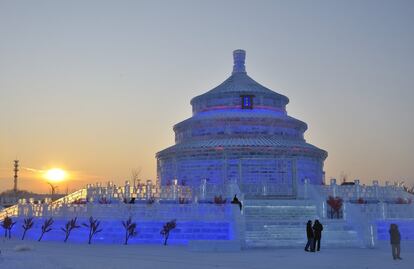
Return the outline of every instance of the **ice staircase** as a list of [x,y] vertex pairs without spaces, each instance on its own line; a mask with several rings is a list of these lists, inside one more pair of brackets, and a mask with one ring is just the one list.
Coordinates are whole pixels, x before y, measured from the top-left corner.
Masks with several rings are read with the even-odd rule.
[[306,221],[319,219],[324,226],[322,241],[324,246],[335,247],[358,247],[362,246],[357,233],[354,229],[343,220],[334,220],[320,219],[317,213],[317,206],[310,200],[244,200],[245,233],[245,243],[247,248],[255,248],[278,247],[282,248],[291,247],[299,247],[303,248],[306,243]]

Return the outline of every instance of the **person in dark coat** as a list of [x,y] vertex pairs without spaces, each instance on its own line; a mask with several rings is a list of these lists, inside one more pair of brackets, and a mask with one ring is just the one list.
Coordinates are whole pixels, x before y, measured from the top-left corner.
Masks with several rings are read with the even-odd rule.
[[234,195],[234,197],[232,201],[231,202],[232,204],[236,204],[239,205],[240,211],[242,210],[242,205],[241,201],[237,198],[237,195]]
[[390,227],[389,231],[390,235],[390,243],[391,243],[393,259],[395,260],[397,259],[401,260],[402,259],[400,256],[400,246],[401,236],[397,224],[391,224]]
[[310,219],[307,223],[306,227],[307,239],[307,243],[304,250],[307,251],[309,251],[309,247],[311,252],[315,252],[314,247],[314,233],[312,227],[312,222]]
[[321,237],[323,229],[323,225],[318,221],[320,220],[315,220],[313,227],[314,235],[314,249],[316,249],[316,251],[320,251],[320,247]]

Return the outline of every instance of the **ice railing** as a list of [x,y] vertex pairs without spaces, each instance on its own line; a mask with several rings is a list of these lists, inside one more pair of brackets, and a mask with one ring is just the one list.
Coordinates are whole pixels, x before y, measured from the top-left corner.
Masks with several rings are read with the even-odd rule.
[[352,185],[337,185],[336,179],[330,179],[330,185],[325,185],[315,186],[320,195],[327,199],[330,196],[335,197],[339,197],[345,201],[357,201],[358,199],[362,199],[367,202],[384,202],[391,203],[400,201],[401,203],[406,202],[413,202],[414,195],[409,193],[404,190],[403,186],[395,184],[393,185],[386,181],[385,186],[380,186],[377,180],[373,181],[372,185],[361,185],[359,180],[355,180]]
[[414,218],[414,195],[404,190],[403,186],[396,185],[392,185],[387,182],[384,186],[380,186],[377,181],[374,180],[372,185],[369,186],[361,185],[359,180],[355,180],[352,185],[337,185],[335,179],[331,179],[330,185],[318,185],[310,184],[306,178],[303,184],[298,185],[298,199],[309,199],[314,201],[318,209],[318,215],[322,218],[326,218],[331,207],[326,203],[330,197],[342,199],[343,205],[341,212],[346,215],[347,204],[353,205],[355,204],[362,214],[370,216],[370,219],[381,219],[404,218]]
[[63,204],[73,203],[82,199],[86,199],[87,194],[87,190],[84,188],[83,188],[68,195],[54,201],[52,203],[53,206],[58,207],[62,205]]
[[164,203],[169,202],[189,203],[194,202],[212,202],[215,198],[220,197],[228,202],[235,195],[242,199],[243,194],[235,180],[230,180],[222,184],[210,183],[206,179],[202,179],[199,186],[194,187],[185,185],[179,185],[177,179],[173,179],[169,185],[154,184],[149,180],[144,184],[138,183],[135,187],[130,185],[129,181],[126,181],[125,185],[121,187],[118,187],[109,182],[105,187],[102,184],[98,183],[94,185],[91,184],[87,186],[87,200],[90,202],[99,202],[104,203],[109,200],[113,201],[130,202],[133,198],[135,203],[151,201]]
[[209,204],[161,204],[157,203],[149,204],[100,204],[88,203],[86,204],[65,204],[56,208],[43,204],[29,205],[31,204],[19,205],[20,209],[17,216],[22,217],[39,217],[46,218],[50,217],[57,218],[72,218],[76,217],[84,219],[92,216],[103,220],[108,219],[124,219],[129,217],[143,221],[167,221],[173,219],[179,219],[180,221],[203,220],[209,220],[214,221],[227,220],[232,216],[234,207],[228,204],[224,205],[216,206]]
[[124,186],[117,186],[111,182],[104,184],[100,183],[92,184],[88,184],[86,188],[86,200],[89,202],[93,202],[105,204],[105,203],[124,202],[128,203],[132,200],[135,202],[151,200],[188,200],[192,198],[192,189],[188,186],[178,185],[177,180],[173,180],[171,185],[167,186],[162,186],[159,184],[154,184],[149,179],[146,184],[139,183],[132,187],[128,180]]
[[0,211],[0,221],[3,221],[6,216],[8,216],[10,217],[18,215],[18,207],[19,206],[15,205],[4,209]]
[[[230,203],[235,193],[242,201],[243,195],[235,181],[230,181],[225,184],[210,184],[206,180],[202,180],[200,186],[194,189],[188,186],[178,185],[178,180],[173,180],[171,185],[167,186],[160,186],[149,181],[145,184],[138,183],[136,186],[131,186],[128,180],[124,186],[117,186],[111,182],[105,184],[99,183],[93,184],[89,184],[84,188],[59,199],[53,202],[48,198],[43,201],[39,201],[20,199],[18,204],[0,211],[0,222],[7,216],[33,216],[38,217],[50,215],[60,215],[68,213],[90,214],[90,210],[103,214],[113,215],[127,208],[125,204],[130,205],[134,204],[135,208],[139,208],[140,204],[144,206],[155,204],[151,209],[157,209],[159,204],[178,204],[182,205],[198,203],[214,204],[217,199],[223,203]],[[156,215],[162,209],[158,209],[152,213]],[[163,205],[164,210],[170,207],[167,205]],[[104,210],[100,213],[98,208]],[[180,207],[182,211],[184,207]]]
[[318,209],[318,214],[320,218],[334,217],[327,214],[332,210],[327,202],[330,197],[342,199],[342,205],[340,209],[341,214],[338,214],[341,219],[351,224],[366,247],[375,247],[377,243],[377,231],[376,222],[379,220],[402,219],[414,219],[414,195],[404,190],[403,186],[396,185],[392,185],[387,182],[384,186],[380,186],[377,181],[373,181],[373,184],[369,186],[361,185],[359,180],[355,180],[352,185],[337,185],[335,179],[331,179],[330,185],[316,185],[310,184],[306,179],[299,189],[299,193],[301,198],[313,200]]

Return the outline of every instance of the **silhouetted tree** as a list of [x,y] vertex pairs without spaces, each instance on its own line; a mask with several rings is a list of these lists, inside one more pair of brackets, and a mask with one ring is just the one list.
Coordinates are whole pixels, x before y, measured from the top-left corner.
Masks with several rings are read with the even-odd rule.
[[41,234],[38,240],[40,242],[42,239],[45,233],[50,232],[52,230],[52,226],[54,222],[55,221],[51,218],[48,219],[47,218],[41,228]]
[[34,223],[33,218],[31,217],[27,218],[25,218],[24,221],[24,225],[23,223],[22,227],[24,230],[22,237],[22,240],[24,240],[25,236],[27,231],[33,227]]
[[66,243],[69,237],[72,230],[75,229],[80,228],[80,226],[76,224],[77,219],[76,217],[67,222],[64,228],[61,228],[62,231],[65,232],[65,237],[64,242]]
[[131,177],[133,184],[134,192],[135,192],[138,186],[137,187],[137,183],[139,180],[139,176],[141,172],[141,168],[137,168],[139,169],[135,169],[131,170]]
[[93,219],[92,215],[89,219],[89,223],[83,223],[82,225],[88,228],[89,228],[89,233],[88,244],[91,244],[93,236],[102,231],[102,229],[99,229],[100,221],[96,220],[98,219]]
[[2,226],[5,230],[5,237],[10,239],[11,237],[11,230],[16,223],[15,221],[14,223],[10,217],[6,216],[3,221],[2,224]]
[[160,233],[163,235],[164,239],[164,245],[167,245],[167,240],[168,242],[169,235],[172,230],[176,228],[176,221],[175,219],[171,221],[164,224],[163,228]]
[[125,230],[125,239],[124,244],[127,245],[130,238],[136,236],[137,234],[136,227],[136,223],[131,221],[133,220],[131,218],[130,216],[129,219],[126,221],[122,221],[122,224]]

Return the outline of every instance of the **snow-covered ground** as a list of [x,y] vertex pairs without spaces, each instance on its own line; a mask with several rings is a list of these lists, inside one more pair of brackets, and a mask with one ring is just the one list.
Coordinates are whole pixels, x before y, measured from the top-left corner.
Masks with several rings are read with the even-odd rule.
[[402,261],[395,261],[391,258],[390,246],[384,241],[377,249],[323,249],[318,253],[308,253],[300,249],[255,249],[236,252],[191,252],[188,247],[182,246],[144,245],[105,245],[67,244],[55,242],[40,242],[13,240],[6,240],[2,238],[0,242],[1,255],[0,260],[0,268],[15,269],[50,269],[101,268],[105,269],[116,268],[124,269],[131,268],[149,268],[153,269],[166,268],[192,269],[213,268],[262,269],[269,268],[304,268],[365,269],[414,268],[414,242],[402,242]]

